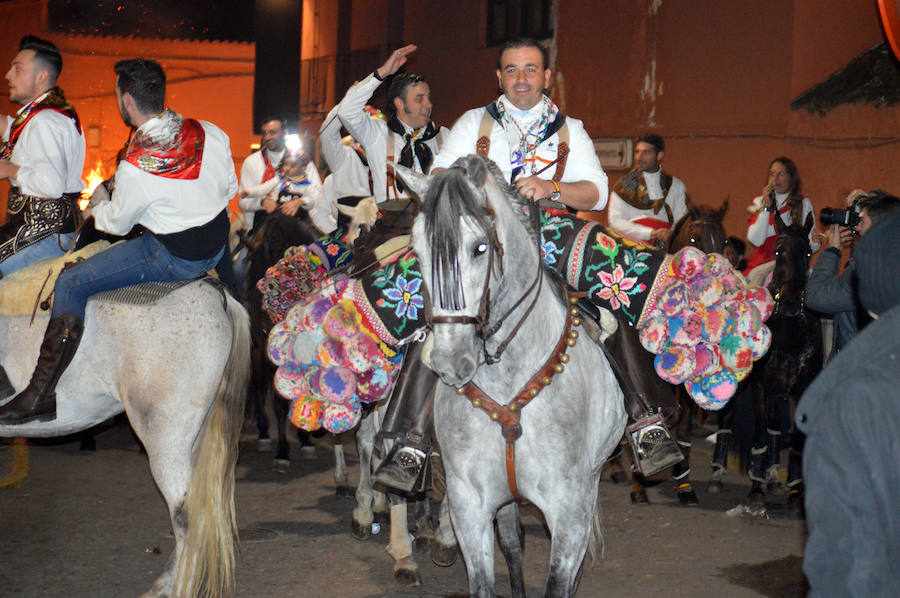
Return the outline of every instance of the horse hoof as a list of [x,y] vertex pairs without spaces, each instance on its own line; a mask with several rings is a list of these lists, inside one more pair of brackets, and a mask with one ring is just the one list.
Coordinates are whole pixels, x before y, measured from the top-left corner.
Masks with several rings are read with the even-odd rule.
[[721,481],[716,479],[708,481],[707,488],[707,493],[712,494],[720,494],[723,490],[723,485]]
[[363,541],[368,540],[372,535],[372,525],[363,526],[354,520],[351,523],[351,533],[354,538],[358,540]]
[[632,491],[630,494],[631,503],[634,505],[649,505],[650,503],[647,495],[645,489],[640,489],[642,490]]
[[416,570],[405,568],[395,569],[394,576],[395,581],[399,587],[417,587],[421,585],[421,578],[419,574]]
[[458,546],[455,544],[449,547],[443,545],[437,542],[432,545],[431,552],[431,558],[434,564],[441,567],[450,567],[455,563],[458,558],[459,554]]
[[434,540],[433,534],[423,534],[421,535],[417,535],[413,540],[413,547],[414,551],[419,552],[423,552],[428,551],[431,547]]
[[699,504],[699,500],[696,494],[692,489],[688,489],[677,492],[678,499],[680,504],[686,506],[691,506]]
[[300,447],[300,457],[303,459],[312,460],[316,458],[316,451],[315,447],[310,445]]
[[256,447],[257,451],[262,452],[268,452],[272,450],[274,446],[274,441],[270,438],[259,438],[256,443]]
[[288,473],[290,466],[290,461],[286,459],[279,459],[277,458],[273,460],[273,470],[277,473]]
[[338,485],[335,489],[335,495],[339,497],[344,497],[355,498],[355,489],[349,486],[343,485]]

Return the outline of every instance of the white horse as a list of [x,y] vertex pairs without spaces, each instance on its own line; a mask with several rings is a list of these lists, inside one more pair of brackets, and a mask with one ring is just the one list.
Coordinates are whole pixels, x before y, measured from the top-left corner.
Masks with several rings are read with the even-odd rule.
[[[0,427],[0,437],[54,437],[81,431],[125,411],[134,430],[146,449],[153,477],[167,504],[176,545],[168,566],[145,596],[229,596],[234,594],[234,545],[237,535],[234,507],[234,475],[249,367],[249,325],[246,312],[237,301],[209,283],[196,280],[160,298],[142,294],[122,298],[126,290],[98,295],[88,302],[81,345],[57,386],[57,417],[52,421]],[[0,360],[17,390],[25,388],[35,365],[48,318],[43,315],[30,324],[30,316],[0,316]],[[158,289],[166,285],[147,285],[130,289]]]
[[529,501],[542,510],[552,537],[545,596],[573,596],[587,549],[596,554],[602,542],[599,519],[598,482],[602,466],[622,436],[626,420],[622,394],[601,349],[569,326],[574,318],[559,286],[541,266],[537,228],[529,225],[525,202],[505,182],[492,162],[470,155],[440,174],[425,178],[398,167],[403,179],[423,200],[413,231],[413,244],[432,303],[433,348],[429,363],[442,380],[435,399],[435,425],[444,460],[451,518],[467,568],[470,594],[474,597],[494,596],[493,519],[497,519],[500,543],[509,567],[513,596],[525,596],[521,567],[522,541],[516,500]]

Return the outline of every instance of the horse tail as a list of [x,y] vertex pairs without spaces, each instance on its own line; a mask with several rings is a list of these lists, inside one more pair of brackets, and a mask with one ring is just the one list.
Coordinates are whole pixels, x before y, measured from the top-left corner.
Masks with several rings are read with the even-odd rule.
[[226,311],[232,323],[232,341],[229,356],[211,409],[195,446],[191,479],[184,504],[188,530],[185,545],[175,569],[177,583],[173,596],[233,596],[235,592],[235,546],[238,538],[234,502],[235,469],[238,453],[239,438],[243,422],[244,402],[250,368],[250,327],[247,312],[232,296],[226,294]]
[[587,555],[589,556],[591,563],[596,564],[601,562],[604,552],[604,539],[603,541],[604,529],[602,523],[602,511],[600,499],[598,492],[591,521],[591,529],[587,549]]

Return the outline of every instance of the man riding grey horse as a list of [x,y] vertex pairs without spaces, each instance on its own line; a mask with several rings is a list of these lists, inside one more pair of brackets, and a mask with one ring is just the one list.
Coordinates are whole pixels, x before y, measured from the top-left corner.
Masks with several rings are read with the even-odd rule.
[[[549,199],[578,210],[603,210],[608,199],[608,181],[581,121],[565,116],[544,92],[550,87],[552,74],[545,49],[534,39],[518,38],[506,43],[499,53],[496,75],[503,94],[488,106],[469,110],[455,123],[431,169],[450,167],[458,158],[474,153],[490,158],[497,164],[506,179],[512,183],[525,198],[536,200]],[[393,487],[408,490],[414,486],[431,449],[430,431],[431,409],[435,379],[433,375],[425,380],[427,368],[421,365],[419,378],[401,375],[396,385],[417,384],[417,392],[392,395],[391,410],[396,412],[396,417],[386,416],[385,429],[394,432],[395,422],[400,425],[396,435],[398,446],[391,460],[384,463],[375,474],[376,480]]]
[[185,118],[165,108],[165,72],[154,60],[138,58],[116,62],[116,99],[124,123],[136,129],[117,172],[112,200],[87,208],[85,218],[94,218],[96,228],[114,235],[125,235],[137,223],[148,231],[136,239],[120,243],[64,271],[57,280],[50,320],[39,353],[37,366],[28,387],[0,409],[0,424],[18,424],[34,420],[49,421],[56,417],[56,384],[74,355],[80,341],[86,305],[90,295],[143,282],[183,281],[199,277],[216,265],[225,250],[229,224],[227,212],[228,201],[238,190],[228,136],[213,124]]

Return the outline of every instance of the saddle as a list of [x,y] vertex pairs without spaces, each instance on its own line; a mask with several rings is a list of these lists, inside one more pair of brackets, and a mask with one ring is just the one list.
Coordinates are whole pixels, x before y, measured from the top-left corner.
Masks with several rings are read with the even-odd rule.
[[84,260],[112,246],[108,241],[97,241],[73,253],[42,261],[0,278],[0,315],[8,316],[31,315],[35,310],[35,306],[39,305],[41,310],[49,311],[52,301],[51,295],[57,277],[67,264]]

